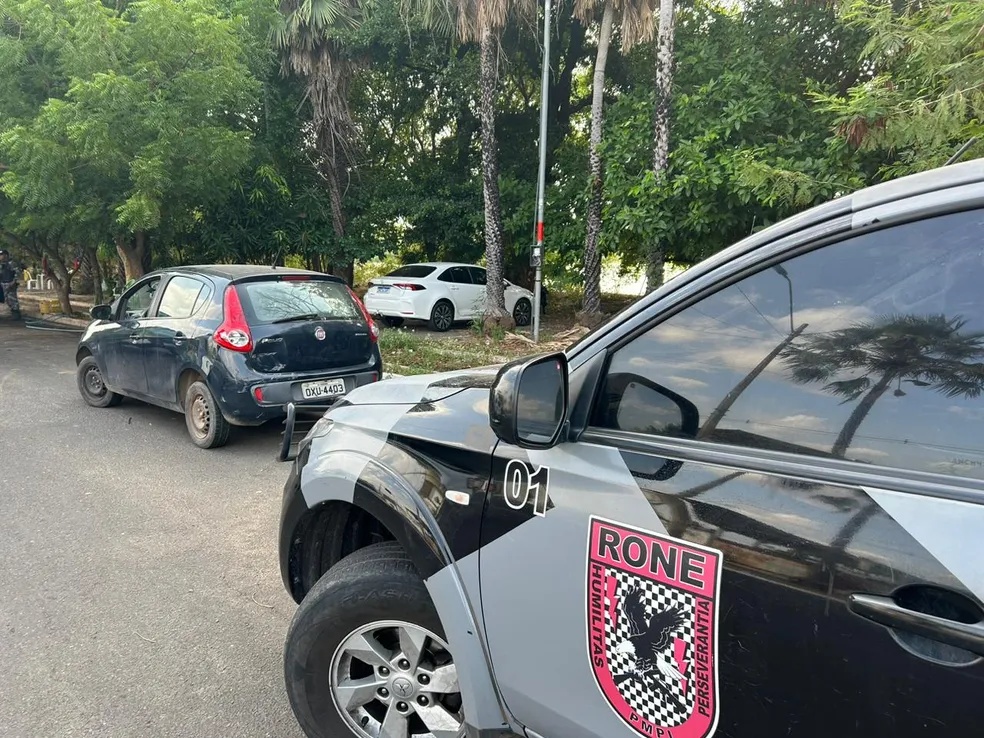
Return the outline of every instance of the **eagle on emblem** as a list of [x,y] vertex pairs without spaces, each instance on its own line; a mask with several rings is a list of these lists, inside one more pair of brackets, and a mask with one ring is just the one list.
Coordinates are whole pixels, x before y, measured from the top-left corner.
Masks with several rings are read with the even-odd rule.
[[674,683],[686,677],[669,662],[670,655],[662,653],[671,645],[673,633],[683,624],[683,615],[679,607],[673,607],[655,613],[649,618],[647,608],[642,600],[642,591],[637,587],[633,587],[624,598],[620,606],[621,614],[627,619],[630,636],[615,646],[614,652],[630,656],[635,662],[631,672],[615,676],[616,684],[632,679],[655,682],[665,692],[665,687],[654,678],[658,672],[667,682]]

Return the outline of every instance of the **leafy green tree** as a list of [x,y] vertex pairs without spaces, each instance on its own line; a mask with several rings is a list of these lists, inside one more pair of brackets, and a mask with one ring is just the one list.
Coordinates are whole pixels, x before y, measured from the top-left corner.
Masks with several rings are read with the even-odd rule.
[[[813,202],[858,185],[868,171],[877,170],[876,157],[857,157],[844,142],[831,136],[832,115],[821,110],[807,94],[811,89],[849,87],[857,77],[856,60],[865,42],[863,34],[840,23],[834,9],[820,3],[751,0],[739,7],[729,3],[701,2],[678,7],[676,14],[672,103],[673,117],[666,174],[658,178],[653,168],[653,112],[656,102],[652,88],[653,49],[639,46],[626,60],[625,92],[610,105],[603,148],[607,163],[603,245],[629,264],[646,266],[654,244],[663,244],[666,260],[687,266]],[[781,191],[794,191],[795,198],[776,198],[776,171],[788,176]]]
[[22,77],[41,73],[49,84],[37,88],[38,99],[22,101],[20,121],[0,133],[0,159],[6,168],[0,177],[0,190],[20,216],[5,222],[16,235],[79,243],[85,240],[114,241],[129,280],[139,276],[149,267],[153,236],[185,232],[194,224],[196,209],[221,199],[249,157],[250,135],[242,119],[257,112],[258,83],[246,65],[244,18],[227,13],[211,0],[144,0],[116,9],[93,0],[44,5],[24,0],[3,0],[4,42],[8,45],[15,29],[23,46],[42,53],[21,55],[15,63]]
[[844,4],[843,21],[870,36],[862,55],[862,66],[871,70],[871,76],[844,90],[816,95],[822,109],[834,115],[835,133],[855,150],[889,152],[892,160],[881,169],[879,177],[892,177],[941,165],[964,141],[984,133],[984,41],[984,4],[975,0],[925,0],[901,3],[878,0],[853,0]]

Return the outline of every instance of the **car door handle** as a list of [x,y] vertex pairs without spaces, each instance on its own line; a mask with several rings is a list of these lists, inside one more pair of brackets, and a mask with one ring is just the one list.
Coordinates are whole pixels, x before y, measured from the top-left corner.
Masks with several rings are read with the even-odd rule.
[[887,627],[906,631],[980,655],[984,657],[984,622],[966,623],[948,619],[908,609],[899,605],[890,597],[862,594],[853,594],[848,597],[850,610],[863,617]]
[[181,344],[191,339],[187,336],[180,332],[177,332],[173,337],[173,342],[176,344]]

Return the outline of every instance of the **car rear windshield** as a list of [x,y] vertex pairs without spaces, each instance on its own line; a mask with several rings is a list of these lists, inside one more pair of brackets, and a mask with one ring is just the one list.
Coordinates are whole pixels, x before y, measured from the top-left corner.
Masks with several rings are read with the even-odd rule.
[[435,267],[424,265],[406,265],[395,270],[386,275],[388,277],[423,278],[435,271]]
[[333,281],[311,279],[307,280],[269,280],[240,283],[238,289],[249,324],[266,324],[308,319],[358,319],[363,316],[344,285]]

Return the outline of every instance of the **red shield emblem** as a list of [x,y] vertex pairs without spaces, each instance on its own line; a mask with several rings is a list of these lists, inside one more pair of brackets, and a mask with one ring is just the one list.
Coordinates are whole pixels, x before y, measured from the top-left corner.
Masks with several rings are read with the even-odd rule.
[[721,552],[593,517],[590,522],[587,580],[587,620],[590,658],[598,685],[614,711],[640,735],[658,738],[706,738],[716,731],[718,712],[717,677],[717,628],[718,594],[722,561]]

